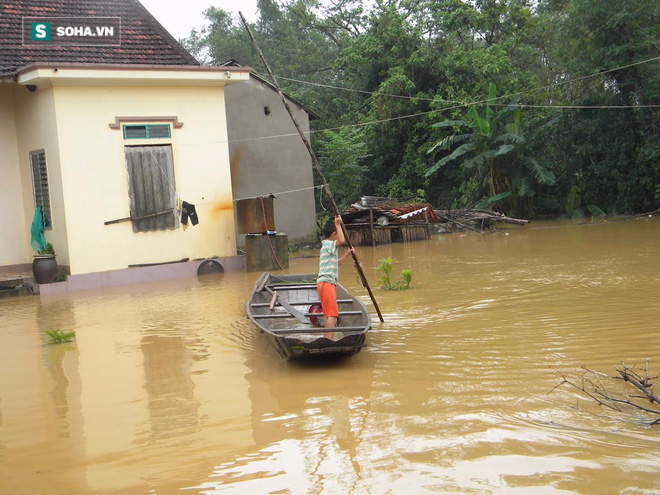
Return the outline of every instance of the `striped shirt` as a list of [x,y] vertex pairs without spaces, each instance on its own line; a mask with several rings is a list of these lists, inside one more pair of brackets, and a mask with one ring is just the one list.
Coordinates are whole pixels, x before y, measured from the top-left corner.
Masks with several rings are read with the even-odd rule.
[[317,279],[317,282],[328,282],[336,285],[338,282],[338,253],[336,241],[323,240],[321,246],[320,252],[319,271]]

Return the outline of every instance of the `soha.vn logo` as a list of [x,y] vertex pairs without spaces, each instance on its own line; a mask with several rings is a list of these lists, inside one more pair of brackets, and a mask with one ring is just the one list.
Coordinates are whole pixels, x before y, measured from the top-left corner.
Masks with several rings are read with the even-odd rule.
[[[114,26],[58,26],[55,30],[56,37],[113,37],[115,33]],[[52,33],[51,27],[51,23],[43,22],[41,23],[31,23],[31,39],[34,41],[47,41],[51,40]]]
[[51,23],[31,23],[31,39],[35,41],[47,41],[51,39]]

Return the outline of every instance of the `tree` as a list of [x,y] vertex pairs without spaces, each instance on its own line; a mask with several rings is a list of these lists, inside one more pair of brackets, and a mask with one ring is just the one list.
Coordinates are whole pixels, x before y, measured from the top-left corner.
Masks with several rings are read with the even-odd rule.
[[435,129],[462,128],[469,132],[451,134],[438,141],[434,147],[429,150],[430,154],[443,150],[454,150],[437,161],[427,172],[427,176],[431,177],[441,168],[449,163],[458,161],[465,172],[467,179],[462,188],[463,195],[461,199],[462,206],[476,203],[477,208],[490,207],[496,208],[508,199],[509,208],[513,213],[530,215],[533,211],[532,199],[535,194],[535,186],[551,186],[557,180],[545,161],[525,154],[529,149],[529,144],[523,133],[521,126],[521,111],[515,102],[500,111],[495,111],[492,106],[496,100],[496,87],[491,84],[484,112],[481,116],[476,106],[470,107],[464,120],[447,120],[434,125]]

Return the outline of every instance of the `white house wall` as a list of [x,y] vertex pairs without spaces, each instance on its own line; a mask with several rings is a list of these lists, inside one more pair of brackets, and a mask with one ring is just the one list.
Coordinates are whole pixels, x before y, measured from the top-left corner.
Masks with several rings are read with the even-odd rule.
[[16,85],[13,89],[15,100],[15,118],[17,134],[19,165],[23,195],[23,207],[27,232],[27,238],[23,245],[24,255],[30,262],[34,253],[29,244],[30,238],[29,225],[32,221],[35,210],[32,176],[30,161],[30,152],[40,150],[45,151],[52,221],[52,227],[45,230],[45,236],[48,242],[53,244],[59,265],[69,265],[69,255],[67,247],[67,229],[60,166],[60,157],[53,87],[44,87],[32,92],[25,87]]
[[23,205],[23,194],[16,137],[15,119],[12,84],[0,83],[0,185],[0,209],[3,213],[0,217],[0,267],[5,266],[31,263],[31,259],[26,251],[28,227]]
[[[277,92],[252,77],[249,82],[226,87],[228,132],[231,158],[233,196],[237,199],[312,187],[314,185],[311,159]],[[316,241],[315,198],[313,189],[277,195],[274,203],[276,231],[288,234],[289,244]],[[308,114],[292,102],[291,107],[304,132],[309,132]],[[244,235],[238,237],[240,245],[244,246]],[[266,106],[270,113],[266,114]]]
[[[158,263],[183,259],[232,256],[236,255],[230,170],[228,159],[227,129],[225,120],[217,117],[224,115],[223,87],[115,86],[55,85],[55,96],[69,245],[71,274],[79,274],[126,268],[130,264]],[[187,228],[134,233],[130,221],[107,225],[103,222],[130,216],[127,172],[124,145],[155,145],[168,143],[172,145],[176,191],[183,200],[195,205],[200,224]],[[122,130],[113,130],[109,126],[117,116],[176,116],[183,125],[180,129],[173,128],[169,139],[124,140]]]

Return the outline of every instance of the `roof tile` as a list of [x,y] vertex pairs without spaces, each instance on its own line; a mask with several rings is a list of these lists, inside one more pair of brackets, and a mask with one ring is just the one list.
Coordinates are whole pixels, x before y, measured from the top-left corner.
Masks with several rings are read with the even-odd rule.
[[[10,76],[19,68],[33,62],[55,62],[166,65],[200,65],[197,61],[187,52],[137,0],[48,0],[0,0],[0,77]],[[22,46],[22,20],[23,16],[121,17],[121,46]]]

